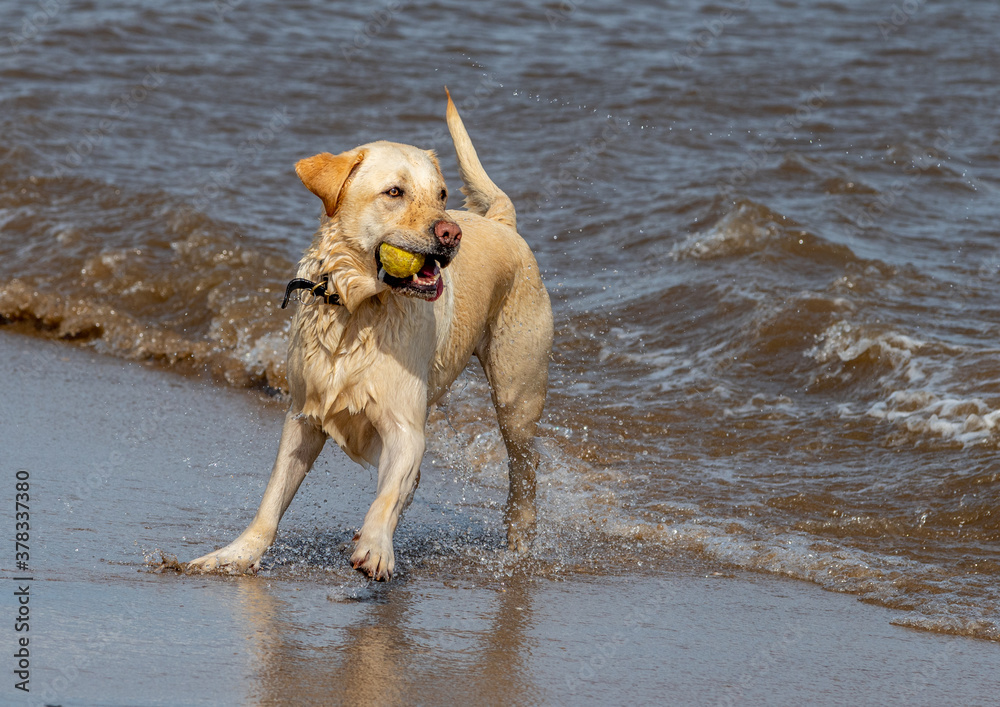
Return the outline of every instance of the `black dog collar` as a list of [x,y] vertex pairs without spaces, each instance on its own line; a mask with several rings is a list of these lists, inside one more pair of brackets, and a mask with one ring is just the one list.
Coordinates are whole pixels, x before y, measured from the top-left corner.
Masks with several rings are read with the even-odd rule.
[[291,280],[287,285],[283,301],[281,305],[282,309],[286,308],[290,297],[293,292],[297,290],[304,289],[309,290],[312,295],[322,298],[324,303],[337,305],[341,304],[339,296],[329,285],[329,275],[325,274],[321,276],[321,282],[317,283],[303,278],[296,278]]

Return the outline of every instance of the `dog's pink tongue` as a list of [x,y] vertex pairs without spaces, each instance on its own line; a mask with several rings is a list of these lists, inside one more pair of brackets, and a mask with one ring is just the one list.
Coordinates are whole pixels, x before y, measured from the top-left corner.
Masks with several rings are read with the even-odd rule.
[[416,277],[421,279],[432,278],[437,274],[439,267],[436,261],[430,260],[431,265],[424,264],[416,275]]

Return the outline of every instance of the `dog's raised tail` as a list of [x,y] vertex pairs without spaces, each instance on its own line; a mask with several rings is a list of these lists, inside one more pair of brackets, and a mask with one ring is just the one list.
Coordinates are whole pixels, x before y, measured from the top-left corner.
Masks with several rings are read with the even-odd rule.
[[510,198],[492,181],[483,168],[452,98],[446,87],[448,98],[446,120],[456,151],[460,174],[464,184],[461,190],[466,197],[465,208],[492,220],[506,224],[516,229],[516,213]]

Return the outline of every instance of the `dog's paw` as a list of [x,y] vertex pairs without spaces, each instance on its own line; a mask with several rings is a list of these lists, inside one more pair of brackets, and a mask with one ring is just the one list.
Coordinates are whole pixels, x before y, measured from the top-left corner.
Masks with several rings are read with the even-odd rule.
[[375,533],[369,534],[363,530],[353,538],[357,544],[350,560],[353,568],[365,574],[376,581],[388,581],[392,576],[394,569],[394,555],[391,538],[384,537],[382,533]]
[[533,504],[529,506],[525,503],[525,506],[505,509],[505,518],[507,530],[507,539],[509,549],[520,554],[524,554],[528,552],[535,535],[536,516]]
[[190,574],[210,573],[231,574],[256,574],[260,567],[260,560],[267,547],[260,547],[258,543],[247,543],[239,539],[229,545],[206,555],[181,565],[184,572]]

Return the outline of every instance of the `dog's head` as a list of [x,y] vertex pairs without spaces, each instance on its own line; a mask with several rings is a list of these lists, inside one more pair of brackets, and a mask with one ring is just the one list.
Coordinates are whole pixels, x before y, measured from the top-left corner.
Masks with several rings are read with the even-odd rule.
[[[332,266],[331,279],[345,305],[352,311],[361,300],[388,288],[399,294],[434,301],[443,291],[441,272],[457,254],[462,234],[461,229],[445,212],[448,192],[438,163],[433,152],[402,144],[379,141],[336,155],[322,153],[297,162],[296,172],[306,187],[322,200],[327,215],[337,226],[329,232],[331,242],[318,242],[319,255]],[[383,243],[415,255],[408,261],[415,264],[423,257],[423,263],[415,273],[401,277],[387,273],[400,268],[382,264]]]

